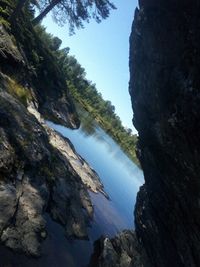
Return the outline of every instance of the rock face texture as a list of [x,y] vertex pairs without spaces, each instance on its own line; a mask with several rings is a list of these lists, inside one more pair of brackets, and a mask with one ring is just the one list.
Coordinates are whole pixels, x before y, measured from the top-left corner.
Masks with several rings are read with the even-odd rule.
[[[78,155],[69,140],[63,137],[49,127],[45,122],[44,117],[61,124],[76,129],[80,123],[74,106],[68,92],[65,79],[58,67],[53,54],[43,44],[30,23],[22,13],[16,23],[7,28],[0,23],[0,243],[13,250],[31,256],[40,256],[42,241],[47,237],[47,216],[61,225],[65,228],[66,238],[88,239],[87,228],[93,215],[93,206],[87,189],[96,192],[103,192],[103,186],[96,172],[90,168],[86,161]],[[7,7],[8,3],[4,3],[3,7]],[[0,15],[0,20],[5,22]]]
[[[18,83],[29,91],[31,91],[32,98],[37,102],[38,109],[45,118],[73,129],[79,128],[80,122],[76,110],[67,88],[66,81],[53,56],[42,43],[41,39],[37,35],[28,21],[24,22],[23,12],[18,20],[21,20],[9,29],[6,29],[0,22],[0,71],[10,77],[14,76]],[[24,28],[19,26],[24,24]]]
[[[3,89],[0,82],[0,192],[0,239],[3,244],[17,252],[22,252],[28,255],[39,256],[41,251],[41,242],[47,236],[45,214],[50,214],[51,218],[61,224],[64,228],[66,232],[66,237],[74,237],[83,239],[87,238],[87,226],[93,214],[93,207],[87,189],[89,188],[95,192],[103,190],[103,187],[97,175],[79,155],[75,151],[70,142],[48,127],[42,119],[38,120],[32,115],[33,109],[28,111],[21,103]],[[53,145],[56,141],[61,144]]]
[[141,249],[134,231],[126,230],[117,235],[117,236],[111,239],[103,237],[95,242],[94,247],[94,252],[91,258],[89,267],[145,267],[149,266],[146,262],[145,264],[144,256],[141,251]]
[[138,155],[144,172],[145,182],[138,195],[135,213],[136,232],[140,242],[144,248],[153,267],[183,266],[188,267],[200,266],[200,171],[199,167],[200,157],[200,144],[199,140],[200,132],[200,49],[200,20],[199,16],[200,8],[200,1],[188,1],[140,0],[140,9],[136,9],[130,42],[130,91],[134,114],[134,124],[139,133]]

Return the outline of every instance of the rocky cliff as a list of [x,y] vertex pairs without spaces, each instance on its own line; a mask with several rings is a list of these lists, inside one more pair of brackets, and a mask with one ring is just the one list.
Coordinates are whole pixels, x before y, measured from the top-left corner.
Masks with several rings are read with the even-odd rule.
[[200,132],[200,95],[199,91],[200,83],[200,51],[199,46],[200,42],[199,17],[200,5],[198,1],[160,1],[140,1],[140,10],[136,10],[132,33],[130,39],[130,91],[134,113],[134,123],[139,133],[138,153],[145,177],[145,184],[138,194],[135,211],[136,233],[146,251],[152,266],[188,266],[200,266],[200,183],[199,176],[200,144],[199,140]]
[[200,43],[200,20],[199,16],[200,8],[200,1],[191,1],[141,0],[136,11],[130,39],[130,92],[134,114],[133,122],[139,133],[139,140],[137,153],[143,169],[145,178],[145,185],[141,188],[137,198],[135,213],[136,236],[139,243],[139,254],[146,255],[147,261],[141,258],[139,263],[135,261],[122,261],[122,255],[128,254],[134,260],[134,253],[130,253],[130,245],[128,250],[125,245],[116,246],[117,237],[109,242],[104,239],[102,252],[99,266],[104,266],[103,262],[108,262],[110,258],[106,252],[109,251],[112,256],[111,266],[124,266],[181,267],[195,267],[200,266],[200,173],[199,165],[200,159],[200,143],[199,139],[200,133]]
[[[14,84],[12,92],[16,97],[17,85],[27,89],[26,91],[37,104],[37,108],[44,117],[53,121],[64,125],[71,128],[77,128],[80,124],[75,108],[67,87],[65,77],[62,72],[53,53],[49,49],[46,43],[41,38],[36,29],[34,29],[31,23],[31,15],[26,9],[26,13],[22,12],[14,20],[10,20],[11,15],[16,5],[16,1],[6,0],[2,0],[0,3],[1,7],[0,12],[0,71],[14,80]],[[24,93],[24,98],[27,97]]]
[[44,117],[72,128],[78,128],[79,122],[75,108],[68,92],[65,79],[60,70],[53,55],[42,42],[23,12],[14,24],[8,20],[9,14],[12,10],[13,1],[0,1],[1,5],[0,14],[0,243],[14,251],[33,256],[39,256],[41,252],[41,245],[48,234],[47,229],[47,216],[64,227],[67,238],[74,238],[87,239],[87,227],[93,214],[93,207],[89,195],[88,190],[103,192],[103,186],[94,170],[77,154],[69,140],[63,137],[49,127],[45,122]]

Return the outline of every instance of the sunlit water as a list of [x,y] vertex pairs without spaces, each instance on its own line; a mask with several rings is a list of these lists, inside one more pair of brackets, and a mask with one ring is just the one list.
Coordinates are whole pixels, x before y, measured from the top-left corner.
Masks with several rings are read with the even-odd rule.
[[126,229],[133,229],[134,225],[133,212],[137,193],[140,187],[143,183],[143,175],[141,170],[129,159],[115,142],[89,117],[87,113],[84,113],[82,126],[77,130],[71,130],[62,126],[48,122],[49,125],[64,136],[70,139],[76,150],[91,166],[98,174],[104,185],[104,189],[109,196],[110,200],[106,199],[103,195],[99,194],[90,193],[94,207],[94,216],[93,220],[88,228],[89,240],[77,241],[70,241],[65,238],[65,234],[63,228],[55,222],[53,222],[47,214],[46,217],[48,224],[48,236],[43,245],[43,256],[39,259],[29,259],[23,256],[15,255],[6,249],[0,247],[0,256],[3,260],[0,266],[43,266],[54,267],[58,266],[77,267],[84,267],[88,264],[93,248],[93,242],[102,235],[113,236],[121,230]]

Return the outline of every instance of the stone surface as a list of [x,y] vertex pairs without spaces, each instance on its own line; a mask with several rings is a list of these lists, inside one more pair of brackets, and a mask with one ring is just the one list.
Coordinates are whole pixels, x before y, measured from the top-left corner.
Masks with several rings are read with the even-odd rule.
[[147,263],[145,264],[143,253],[141,248],[138,243],[138,241],[134,232],[129,230],[127,230],[122,232],[115,237],[111,239],[107,237],[103,237],[97,241],[94,245],[94,252],[91,258],[90,262],[89,267],[146,267],[150,266]]
[[[72,128],[78,128],[80,123],[72,100],[69,94],[65,77],[59,67],[54,55],[43,43],[30,22],[30,18],[21,13],[16,21],[8,23],[6,28],[0,22],[0,242],[7,247],[17,252],[37,257],[41,254],[41,244],[48,234],[46,228],[47,212],[52,219],[62,225],[66,233],[66,238],[74,238],[87,239],[87,229],[93,214],[93,207],[88,193],[89,189],[96,193],[103,192],[103,186],[96,172],[90,168],[86,161],[78,155],[70,141],[49,128],[42,117]],[[11,11],[7,1],[3,4],[7,11]]]
[[52,219],[61,224],[65,229],[66,233],[66,237],[86,239],[89,222],[93,215],[93,207],[89,196],[88,189],[98,192],[103,192],[103,187],[97,175],[82,158],[78,155],[69,141],[48,127],[43,120],[37,110],[29,107],[29,112],[25,106],[4,90],[2,88],[6,87],[6,81],[1,88],[0,92],[0,202],[0,239],[3,244],[17,252],[22,252],[28,255],[35,256],[39,256],[41,252],[41,242],[46,236],[46,225],[45,214],[49,213]]
[[16,66],[25,65],[25,63],[22,56],[17,47],[14,43],[11,37],[11,34],[10,36],[1,24],[0,25],[0,53],[1,67],[3,67],[3,64],[13,64],[11,65]]
[[81,156],[76,152],[74,147],[70,140],[64,137],[60,134],[51,128],[50,128],[37,110],[34,104],[30,103],[28,107],[28,111],[36,117],[38,121],[45,129],[49,139],[50,144],[62,154],[67,164],[65,165],[70,164],[72,168],[77,175],[81,180],[83,184],[87,186],[92,192],[96,193],[100,192],[106,196],[107,198],[108,196],[103,189],[103,185],[100,180],[100,179],[97,174]]
[[199,164],[200,156],[200,90],[200,51],[199,47],[200,39],[200,32],[199,28],[200,22],[199,16],[200,6],[199,1],[166,1],[162,0],[154,1],[144,0],[140,2],[140,10],[136,9],[130,42],[130,91],[134,114],[134,124],[139,133],[138,154],[144,172],[145,182],[138,195],[135,213],[136,232],[139,239],[148,256],[149,261],[153,267],[184,266],[191,267],[200,266],[200,208],[199,204],[200,194]]
[[[80,122],[74,104],[70,95],[69,94],[65,79],[52,54],[47,51],[38,36],[28,22],[26,20],[26,27],[20,27],[20,23],[16,23],[8,32],[0,22],[0,68],[2,73],[7,75],[10,77],[15,77],[20,85],[24,86],[27,90],[31,90],[32,97],[37,101],[39,112],[48,119],[74,129],[78,128],[80,126]],[[41,59],[41,62],[34,62],[36,56],[37,54],[37,60]],[[34,64],[39,65],[38,69],[35,69]],[[24,24],[24,19],[22,15],[21,19],[22,19],[21,23]]]

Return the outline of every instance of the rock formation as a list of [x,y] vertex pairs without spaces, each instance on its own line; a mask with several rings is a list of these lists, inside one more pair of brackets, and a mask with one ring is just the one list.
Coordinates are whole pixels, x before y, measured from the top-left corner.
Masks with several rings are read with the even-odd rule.
[[[147,262],[142,259],[138,266],[167,267],[171,266],[178,267],[200,267],[200,171],[199,167],[200,155],[200,94],[199,90],[200,84],[200,19],[199,15],[200,9],[200,1],[158,0],[141,0],[139,8],[135,12],[135,16],[130,39],[130,91],[134,115],[133,122],[139,133],[139,139],[137,152],[144,172],[145,184],[140,190],[137,199],[135,210],[136,235],[139,243],[139,252],[147,256]],[[114,266],[125,266],[121,263],[121,252],[115,247],[116,256]],[[133,262],[126,266],[135,266]],[[106,250],[105,245],[102,251]],[[104,251],[101,256],[105,255]]]
[[102,237],[94,243],[94,252],[91,258],[90,262],[89,267],[146,267],[150,265],[145,264],[145,258],[143,254],[134,231],[124,230],[115,237],[113,238]]
[[93,207],[87,190],[88,188],[94,192],[103,191],[103,187],[97,175],[79,155],[75,151],[70,142],[48,127],[42,119],[36,119],[32,114],[37,112],[32,107],[27,110],[19,101],[5,91],[6,87],[6,83],[4,78],[4,84],[0,83],[0,174],[1,178],[0,185],[0,239],[6,246],[16,251],[35,256],[40,255],[40,245],[43,239],[46,235],[46,225],[45,214],[49,213],[52,219],[58,222],[66,229],[66,237],[87,238],[87,229],[88,223],[93,214]]
[[138,153],[145,177],[145,184],[138,194],[135,211],[136,233],[147,253],[149,259],[153,267],[170,266],[200,266],[200,207],[199,203],[200,195],[199,165],[200,145],[199,141],[200,129],[200,96],[199,91],[200,81],[199,77],[200,69],[200,51],[199,46],[200,42],[199,17],[200,6],[198,1],[141,1],[140,10],[136,10],[132,33],[130,39],[130,91],[134,113],[134,123],[139,133]]
[[[138,194],[135,210],[135,218],[136,232],[125,231],[112,239],[104,238],[95,244],[96,251],[91,259],[91,266],[143,267],[200,267],[200,183],[199,176],[200,144],[199,140],[200,132],[200,74],[200,20],[199,16],[200,4],[197,0],[186,1],[174,0],[139,0],[139,7],[136,11],[130,41],[130,91],[134,114],[133,122],[139,133],[139,139],[137,153],[144,171],[145,183]],[[51,55],[40,43],[38,38],[28,22],[24,25],[25,18],[22,14],[16,26],[11,28],[0,25],[0,239],[2,243],[13,250],[36,256],[40,255],[40,245],[46,234],[45,214],[47,213],[64,227],[67,235],[79,238],[87,238],[87,224],[93,213],[93,208],[87,191],[88,187],[95,192],[104,190],[96,174],[75,151],[69,141],[52,130],[45,124],[44,117],[73,128],[78,127],[79,123],[74,107],[67,90],[65,81]],[[37,66],[37,73],[33,67]]]
[[69,140],[63,137],[49,127],[45,122],[44,117],[72,128],[78,128],[79,122],[73,103],[69,95],[65,81],[52,55],[42,44],[29,22],[24,20],[23,13],[14,27],[6,27],[0,23],[0,243],[17,252],[32,256],[39,256],[41,252],[41,243],[47,237],[46,226],[46,215],[63,226],[67,238],[73,238],[88,239],[87,228],[93,213],[93,206],[89,197],[88,189],[94,192],[103,192],[103,187],[96,172],[78,155]]

